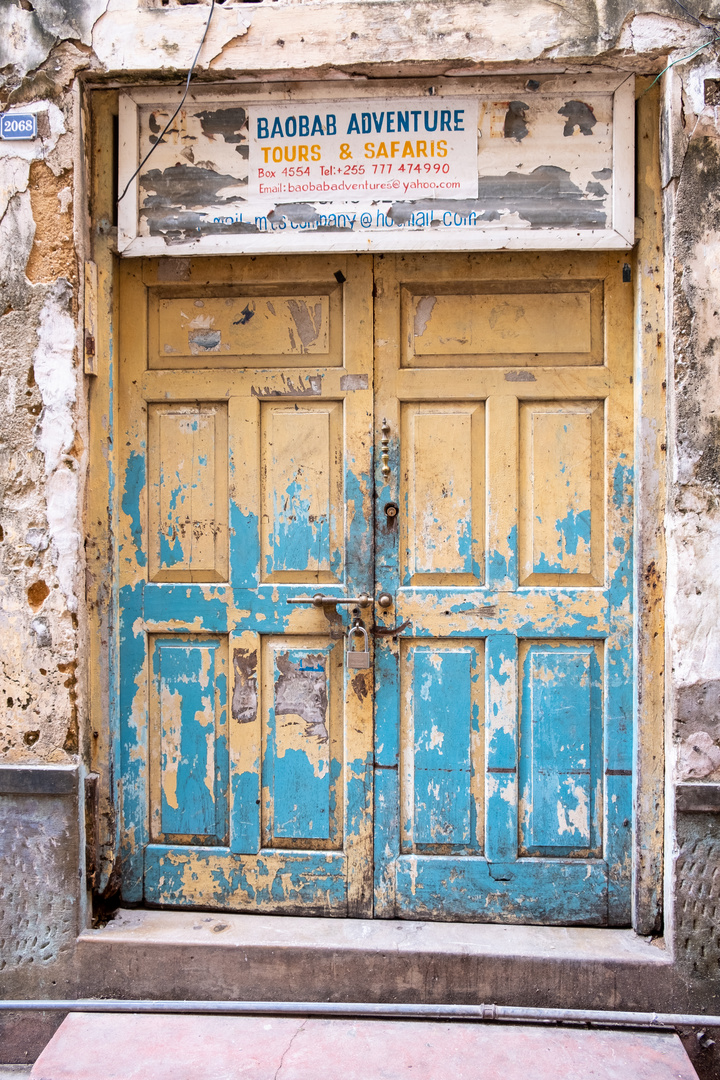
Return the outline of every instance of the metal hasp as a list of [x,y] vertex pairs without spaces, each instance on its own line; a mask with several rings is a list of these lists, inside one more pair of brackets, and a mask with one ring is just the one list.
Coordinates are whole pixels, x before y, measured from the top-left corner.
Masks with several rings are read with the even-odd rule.
[[[351,669],[368,669],[370,665],[369,638],[368,633],[364,626],[359,624],[351,626],[348,632],[347,637],[348,646],[346,654],[347,666]],[[357,633],[363,634],[364,640],[364,649],[355,651],[350,648],[352,636]]]
[[381,470],[383,477],[387,479],[390,475],[389,456],[389,439],[390,427],[387,420],[384,417],[381,430],[382,434],[381,449]]
[[339,604],[346,605],[351,604],[355,604],[361,607],[367,607],[372,603],[372,599],[367,593],[361,593],[359,597],[336,597],[325,595],[321,593],[317,593],[310,597],[299,597],[286,599],[288,604],[311,604],[316,607],[331,606]]

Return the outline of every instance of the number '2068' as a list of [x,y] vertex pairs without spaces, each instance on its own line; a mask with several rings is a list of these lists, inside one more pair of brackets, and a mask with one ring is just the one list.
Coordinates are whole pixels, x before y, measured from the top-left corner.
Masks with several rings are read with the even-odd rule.
[[32,114],[8,114],[4,115],[0,115],[0,137],[5,139],[20,138],[31,138],[35,136],[36,130],[36,117]]

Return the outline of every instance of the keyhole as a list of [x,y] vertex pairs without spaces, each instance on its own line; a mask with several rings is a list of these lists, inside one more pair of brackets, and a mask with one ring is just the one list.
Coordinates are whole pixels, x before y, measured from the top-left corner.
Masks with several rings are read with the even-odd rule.
[[396,521],[399,510],[398,504],[394,502],[387,502],[384,507],[384,511],[386,515],[388,526],[392,528]]

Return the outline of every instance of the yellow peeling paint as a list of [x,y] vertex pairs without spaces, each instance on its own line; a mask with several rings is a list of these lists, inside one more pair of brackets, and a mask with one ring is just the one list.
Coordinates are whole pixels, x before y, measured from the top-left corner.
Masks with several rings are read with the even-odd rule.
[[177,772],[181,757],[180,743],[182,727],[182,698],[178,692],[173,692],[164,686],[161,691],[161,714],[163,722],[162,743],[164,754],[164,762],[162,772],[162,783],[163,793],[168,805],[174,809],[178,809],[177,792]]
[[579,833],[581,837],[589,842],[590,837],[589,814],[589,805],[586,791],[570,779],[566,781],[567,794],[577,800],[577,806],[573,809],[569,809],[559,800],[557,806],[558,824],[558,831],[559,835]]

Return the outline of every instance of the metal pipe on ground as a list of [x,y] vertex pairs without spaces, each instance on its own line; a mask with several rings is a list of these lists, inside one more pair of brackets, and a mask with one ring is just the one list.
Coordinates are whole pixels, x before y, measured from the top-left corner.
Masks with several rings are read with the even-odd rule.
[[623,1027],[671,1030],[680,1027],[720,1027],[720,1016],[689,1014],[502,1006],[491,1004],[465,1005],[442,1005],[375,1003],[273,1002],[198,1000],[194,1001],[97,999],[22,999],[0,1001],[0,1011],[46,1011],[114,1013],[188,1013],[216,1015],[289,1016],[336,1018],[367,1018],[440,1021],[447,1020],[591,1025],[605,1027]]

